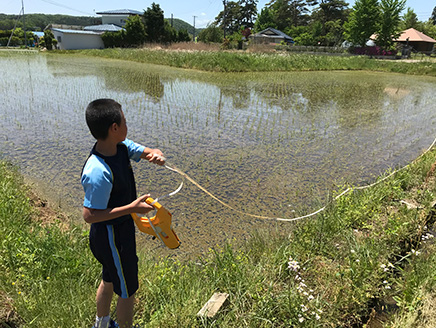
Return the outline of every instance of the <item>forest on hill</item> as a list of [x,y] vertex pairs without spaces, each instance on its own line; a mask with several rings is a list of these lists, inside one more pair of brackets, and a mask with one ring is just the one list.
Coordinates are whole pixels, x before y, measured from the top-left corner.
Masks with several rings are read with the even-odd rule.
[[[26,30],[39,31],[43,31],[46,26],[50,24],[73,25],[84,26],[97,25],[102,23],[101,17],[83,16],[73,16],[58,14],[47,14],[38,13],[34,14],[26,14],[25,18],[26,26]],[[16,23],[19,28],[23,27],[23,19],[18,15],[6,14],[0,13],[0,30],[12,30]],[[191,33],[193,30],[193,26],[183,20],[176,18],[172,18],[173,26],[177,31],[184,29]],[[166,19],[171,25],[171,18],[166,18]]]
[[[26,14],[25,17],[26,30],[43,31],[46,26],[50,24],[75,25],[82,26],[97,25],[102,23],[101,17],[73,16],[58,14],[50,15],[52,14],[46,14],[38,13],[36,14]],[[23,22],[22,18],[17,15],[0,14],[0,30],[12,30],[16,23],[19,28],[23,28]]]

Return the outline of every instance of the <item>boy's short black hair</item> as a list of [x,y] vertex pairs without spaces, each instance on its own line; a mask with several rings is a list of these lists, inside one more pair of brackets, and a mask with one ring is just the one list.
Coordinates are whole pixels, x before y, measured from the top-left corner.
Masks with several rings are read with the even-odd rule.
[[94,138],[103,140],[107,138],[110,126],[114,123],[121,124],[122,116],[122,108],[120,104],[114,100],[110,99],[98,99],[93,101],[87,106],[86,111],[86,122],[92,135],[94,136]]

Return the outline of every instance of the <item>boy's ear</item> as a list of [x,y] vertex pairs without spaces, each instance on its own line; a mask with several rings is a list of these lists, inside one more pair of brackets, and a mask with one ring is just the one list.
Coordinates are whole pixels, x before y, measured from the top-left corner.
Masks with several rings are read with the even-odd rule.
[[117,123],[114,122],[114,124],[113,122],[109,129],[109,131],[113,131],[116,132],[119,127]]

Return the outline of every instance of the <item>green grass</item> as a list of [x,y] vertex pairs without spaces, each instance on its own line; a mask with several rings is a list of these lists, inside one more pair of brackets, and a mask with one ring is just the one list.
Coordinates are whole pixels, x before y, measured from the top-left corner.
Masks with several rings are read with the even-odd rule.
[[0,238],[1,242],[0,255],[0,291],[12,298],[12,309],[15,308],[24,327],[65,327],[72,326],[70,322],[77,322],[80,316],[92,318],[94,314],[93,308],[94,298],[93,294],[97,279],[98,271],[94,262],[84,251],[87,246],[87,238],[78,227],[73,227],[69,230],[63,231],[60,223],[42,223],[39,219],[39,213],[32,205],[27,191],[15,169],[5,163],[1,163],[0,192]]
[[[372,308],[381,308],[385,301],[394,298],[398,307],[397,315],[391,316],[397,327],[402,327],[405,321],[416,323],[423,318],[412,314],[434,302],[436,282],[434,275],[436,268],[435,243],[423,242],[432,202],[435,198],[436,186],[433,178],[424,182],[434,160],[436,152],[432,150],[407,168],[371,188],[346,194],[316,217],[297,222],[277,225],[277,231],[255,233],[245,244],[222,245],[195,260],[186,261],[169,258],[157,259],[146,253],[140,253],[140,287],[135,308],[135,322],[144,327],[360,327],[367,322]],[[88,250],[86,229],[69,224],[67,229],[60,221],[42,224],[19,175],[13,167],[3,162],[0,166],[0,295],[0,307],[17,314],[9,317],[20,327],[89,327],[94,317],[94,294],[99,281],[99,267]],[[230,293],[230,304],[225,313],[210,321],[197,320],[196,314],[215,291]],[[400,200],[417,203],[418,209],[408,209]],[[0,311],[0,327],[7,316]]]
[[362,70],[392,72],[410,74],[436,76],[436,63],[429,61],[422,61],[410,63],[392,60],[377,60],[364,56],[337,56],[285,53],[260,53],[213,51],[176,51],[156,49],[131,49],[109,48],[101,50],[54,51],[53,53],[74,53],[89,56],[93,56],[169,66],[181,68],[220,72],[249,72],[327,70]]

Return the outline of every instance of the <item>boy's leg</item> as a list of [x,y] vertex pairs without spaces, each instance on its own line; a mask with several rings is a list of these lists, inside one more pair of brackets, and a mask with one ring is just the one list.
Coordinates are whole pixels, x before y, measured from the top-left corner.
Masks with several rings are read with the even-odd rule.
[[102,280],[98,288],[96,297],[97,309],[97,316],[100,317],[104,317],[110,315],[110,309],[113,293],[113,284],[109,282],[106,282]]
[[118,299],[117,306],[117,320],[120,328],[130,328],[132,327],[133,319],[133,309],[134,305],[135,295],[131,295],[131,296],[127,298],[123,298],[119,297]]

